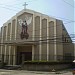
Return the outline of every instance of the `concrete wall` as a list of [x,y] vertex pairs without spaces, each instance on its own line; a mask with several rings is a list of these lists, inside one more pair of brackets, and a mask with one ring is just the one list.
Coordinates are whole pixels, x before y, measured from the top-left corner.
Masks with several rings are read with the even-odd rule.
[[32,52],[32,46],[18,46],[17,48],[17,52]]
[[27,70],[36,71],[48,71],[46,72],[50,71],[49,72],[51,71],[51,73],[53,69],[56,71],[66,69],[71,67],[71,64],[24,64],[22,67],[23,70]]
[[61,20],[57,20],[56,18],[56,37],[57,43],[56,41],[57,47],[57,60],[62,60],[63,58],[63,49],[62,36],[62,26],[63,22]]
[[73,44],[71,39],[67,31],[64,26],[64,24],[62,28],[63,30],[63,34],[62,32],[63,37],[62,41],[63,39],[63,55],[67,57],[69,60],[73,60],[73,58],[72,58],[74,55],[74,44]]

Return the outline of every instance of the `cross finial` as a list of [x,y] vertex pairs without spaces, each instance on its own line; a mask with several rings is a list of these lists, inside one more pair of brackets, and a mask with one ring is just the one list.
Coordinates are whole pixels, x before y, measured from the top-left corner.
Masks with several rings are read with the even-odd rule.
[[26,9],[26,6],[29,4],[26,4],[26,1],[23,6],[24,6],[24,9]]

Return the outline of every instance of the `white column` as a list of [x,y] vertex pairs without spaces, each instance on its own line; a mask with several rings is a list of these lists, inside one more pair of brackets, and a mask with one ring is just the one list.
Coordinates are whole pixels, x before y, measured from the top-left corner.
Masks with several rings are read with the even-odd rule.
[[[39,61],[41,61],[41,56],[42,52],[41,54],[42,46],[41,41],[38,43],[40,43],[39,46]],[[40,40],[42,40],[41,36],[42,38],[42,23],[41,22],[42,20],[40,15]]]
[[8,32],[8,26],[7,24],[6,33],[6,40],[7,42]]
[[4,62],[6,62],[6,51],[7,45],[5,45],[5,51],[4,58]]
[[[35,17],[33,12],[33,35],[32,33],[33,37],[32,35],[33,39],[32,38],[33,42],[35,39],[34,35],[35,37]],[[32,47],[32,60],[34,60],[34,49],[35,49],[33,44]]]
[[[4,60],[6,63],[6,59],[7,55],[6,57],[7,53],[7,45],[5,45],[5,53]],[[7,36],[8,30],[8,26],[7,24],[6,31],[6,37],[5,41],[7,41]]]
[[[49,59],[49,40],[47,40],[47,62]],[[49,22],[47,17],[47,39],[49,39],[49,27],[48,22]]]
[[[11,65],[11,62],[10,64],[11,60],[11,46],[9,46],[9,65]],[[10,41],[11,41],[12,35],[12,21],[11,23],[10,34],[9,33],[10,37]]]
[[32,62],[34,59],[34,45],[32,45]]
[[12,22],[11,20],[11,24],[10,33],[10,40],[11,42],[12,34]]
[[17,18],[16,16],[15,25],[15,40],[17,40]]
[[14,52],[13,59],[13,65],[17,64],[16,63],[16,55],[15,57],[16,53],[15,51],[16,49],[14,45],[13,48],[13,54]]
[[55,58],[57,58],[56,54],[57,56],[57,51],[55,50],[57,50],[56,46],[57,48],[56,43],[56,20],[54,23],[54,39],[55,37],[54,44],[54,58],[55,62],[57,59]]
[[[2,32],[1,43],[4,43],[3,42],[3,37],[4,29],[4,25],[2,28]],[[3,53],[2,51],[3,45],[1,44],[1,58]]]
[[9,46],[9,60],[8,65],[12,65],[10,64],[11,60],[10,54],[11,55],[10,53],[11,51],[10,52],[11,48],[11,46]]
[[[14,46],[14,52],[13,56],[14,54],[13,59],[13,65],[16,65],[16,46]],[[17,38],[17,18],[16,16],[15,25],[15,37],[14,39],[16,42]]]

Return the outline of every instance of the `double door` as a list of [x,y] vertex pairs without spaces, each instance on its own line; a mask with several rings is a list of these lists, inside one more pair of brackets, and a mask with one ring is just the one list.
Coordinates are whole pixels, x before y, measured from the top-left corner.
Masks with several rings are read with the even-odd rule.
[[25,61],[31,61],[32,59],[32,52],[20,52],[19,54],[18,52],[17,60],[18,58],[17,64],[19,64],[19,65],[23,63]]

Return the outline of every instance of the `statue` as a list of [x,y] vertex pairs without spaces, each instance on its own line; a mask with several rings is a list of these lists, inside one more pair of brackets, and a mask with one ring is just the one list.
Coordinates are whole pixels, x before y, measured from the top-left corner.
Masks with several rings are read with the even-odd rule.
[[26,20],[24,22],[23,20],[22,27],[22,31],[20,35],[22,40],[23,39],[25,38],[28,39],[29,35],[27,32],[28,28]]
[[28,29],[28,24],[30,24],[32,19],[32,17],[30,17],[30,19],[26,21],[26,18],[23,22],[22,19],[19,19],[18,21],[21,26],[22,26],[22,30],[20,35],[21,39],[25,39],[23,38],[28,39],[29,35],[27,31]]
[[22,31],[24,34],[27,33],[28,27],[26,21],[23,21],[22,26]]

